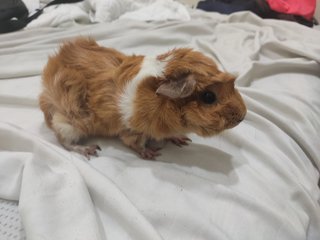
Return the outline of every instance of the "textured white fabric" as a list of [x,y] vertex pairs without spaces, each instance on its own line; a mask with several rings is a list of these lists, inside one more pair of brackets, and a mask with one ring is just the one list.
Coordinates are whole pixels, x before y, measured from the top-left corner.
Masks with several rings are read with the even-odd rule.
[[83,2],[71,4],[64,4],[56,5],[45,8],[43,13],[36,19],[29,23],[26,28],[49,27],[61,27],[70,26],[78,24],[84,24],[90,22],[111,22],[120,18],[125,19],[130,19],[146,21],[184,20],[190,20],[190,16],[186,6],[178,2],[171,0],[84,0]]
[[119,17],[121,19],[131,19],[145,21],[154,21],[175,20],[183,20],[185,21],[190,20],[190,16],[188,11],[186,7],[183,5],[175,1],[171,0],[165,0],[167,1],[160,0],[156,0],[149,4],[148,4],[140,8],[138,8],[134,11],[128,11],[124,14]]
[[19,215],[16,201],[9,201],[0,199],[0,239],[3,240],[22,240],[26,239],[25,234],[21,225],[21,223]]
[[[0,198],[19,201],[19,210],[27,238],[33,240],[95,239],[122,240],[128,239],[199,240],[223,239],[248,240],[320,240],[319,174],[320,88],[320,32],[293,23],[271,20],[262,20],[248,13],[238,13],[230,16],[194,11],[190,22],[147,23],[123,20],[110,24],[101,24],[63,29],[46,28],[23,31],[0,36]],[[88,142],[99,144],[103,149],[99,156],[88,162],[81,156],[64,150],[57,142],[52,132],[45,126],[42,114],[38,108],[37,99],[40,89],[40,74],[49,54],[53,53],[61,42],[80,35],[94,37],[104,46],[114,47],[126,53],[147,54],[154,55],[175,47],[188,46],[200,50],[218,61],[222,69],[238,75],[236,82],[248,107],[248,115],[240,125],[215,137],[204,139],[191,134],[193,142],[190,146],[181,149],[169,144],[162,150],[162,156],[155,161],[144,161],[115,139],[92,138]]]

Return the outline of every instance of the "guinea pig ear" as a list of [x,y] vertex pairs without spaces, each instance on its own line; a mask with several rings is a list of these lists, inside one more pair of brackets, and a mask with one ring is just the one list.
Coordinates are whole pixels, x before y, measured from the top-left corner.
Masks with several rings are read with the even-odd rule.
[[195,88],[196,84],[196,82],[192,74],[189,75],[180,79],[172,81],[171,80],[163,82],[156,91],[156,93],[173,99],[180,98],[184,98],[190,96],[193,92]]

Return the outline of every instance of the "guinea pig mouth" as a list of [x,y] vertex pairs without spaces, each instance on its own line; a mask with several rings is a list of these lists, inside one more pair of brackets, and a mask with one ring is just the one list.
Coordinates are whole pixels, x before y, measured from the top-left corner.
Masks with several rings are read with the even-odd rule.
[[220,117],[219,124],[215,124],[203,126],[198,126],[196,131],[194,132],[201,136],[206,137],[208,137],[216,135],[220,133],[225,130],[235,127],[243,121],[244,117],[243,115],[243,117],[228,119],[226,119],[222,117]]
[[235,127],[241,123],[243,119],[235,121],[232,122],[228,122],[225,126],[225,129],[230,129]]
[[244,113],[241,117],[240,115],[235,117],[235,116],[230,119],[227,119],[225,122],[225,128],[228,129],[235,127],[238,125],[244,120],[245,115]]
[[208,137],[216,135],[223,131],[225,129],[217,129],[216,126],[201,126],[198,132],[196,133],[199,135],[204,137]]
[[236,121],[232,122],[225,121],[223,125],[221,126],[215,126],[217,125],[211,126],[201,126],[200,128],[200,132],[199,130],[198,135],[205,137],[208,137],[216,135],[220,133],[225,130],[230,129],[238,125],[243,119],[243,118]]

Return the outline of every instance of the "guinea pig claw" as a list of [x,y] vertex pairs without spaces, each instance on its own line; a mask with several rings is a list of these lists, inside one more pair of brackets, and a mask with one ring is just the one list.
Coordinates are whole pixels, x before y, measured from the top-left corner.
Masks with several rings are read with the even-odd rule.
[[155,160],[156,157],[161,155],[162,154],[157,151],[161,149],[153,149],[147,148],[145,149],[140,152],[140,156],[144,159],[149,160]]
[[148,149],[153,150],[151,151],[157,152],[163,148],[160,147],[148,147]]
[[182,136],[184,137],[174,137],[167,139],[170,141],[174,144],[180,147],[185,146],[189,144],[188,142],[192,142],[191,139],[190,139],[187,137]]

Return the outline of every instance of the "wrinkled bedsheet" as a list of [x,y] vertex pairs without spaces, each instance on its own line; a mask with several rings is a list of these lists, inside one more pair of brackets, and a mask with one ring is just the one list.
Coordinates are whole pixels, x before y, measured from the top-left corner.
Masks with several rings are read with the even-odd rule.
[[[26,28],[52,27],[73,26],[79,24],[110,22],[120,19],[148,21],[155,21],[176,20],[185,21],[190,20],[190,15],[187,7],[178,1],[170,0],[94,0],[86,0],[76,3],[55,5],[44,8],[43,13],[37,18],[29,23]],[[26,2],[30,12],[32,12],[30,8],[38,4],[39,6],[46,5],[42,2],[48,3],[47,0],[35,0],[28,0]]]
[[[159,239],[168,240],[258,240],[320,240],[320,193],[318,185],[320,161],[319,135],[320,129],[320,32],[293,23],[273,20],[263,20],[249,13],[238,13],[228,16],[192,10],[191,21],[147,22],[120,20],[112,23],[66,28],[43,28],[27,30],[0,36],[0,199],[17,201],[21,222],[28,240],[89,240],[155,240]],[[236,83],[248,107],[248,112],[244,121],[237,127],[212,138],[203,138],[190,134],[193,144],[181,149],[168,143],[157,161],[144,161],[116,139],[93,138],[88,141],[103,147],[99,157],[95,157],[89,162],[80,155],[66,151],[57,142],[52,131],[47,128],[37,102],[41,89],[40,74],[49,54],[54,53],[61,42],[81,35],[94,37],[102,45],[116,48],[126,53],[155,55],[176,47],[192,47],[214,58],[222,69],[238,76]],[[0,239],[11,239],[4,230],[0,231]]]

